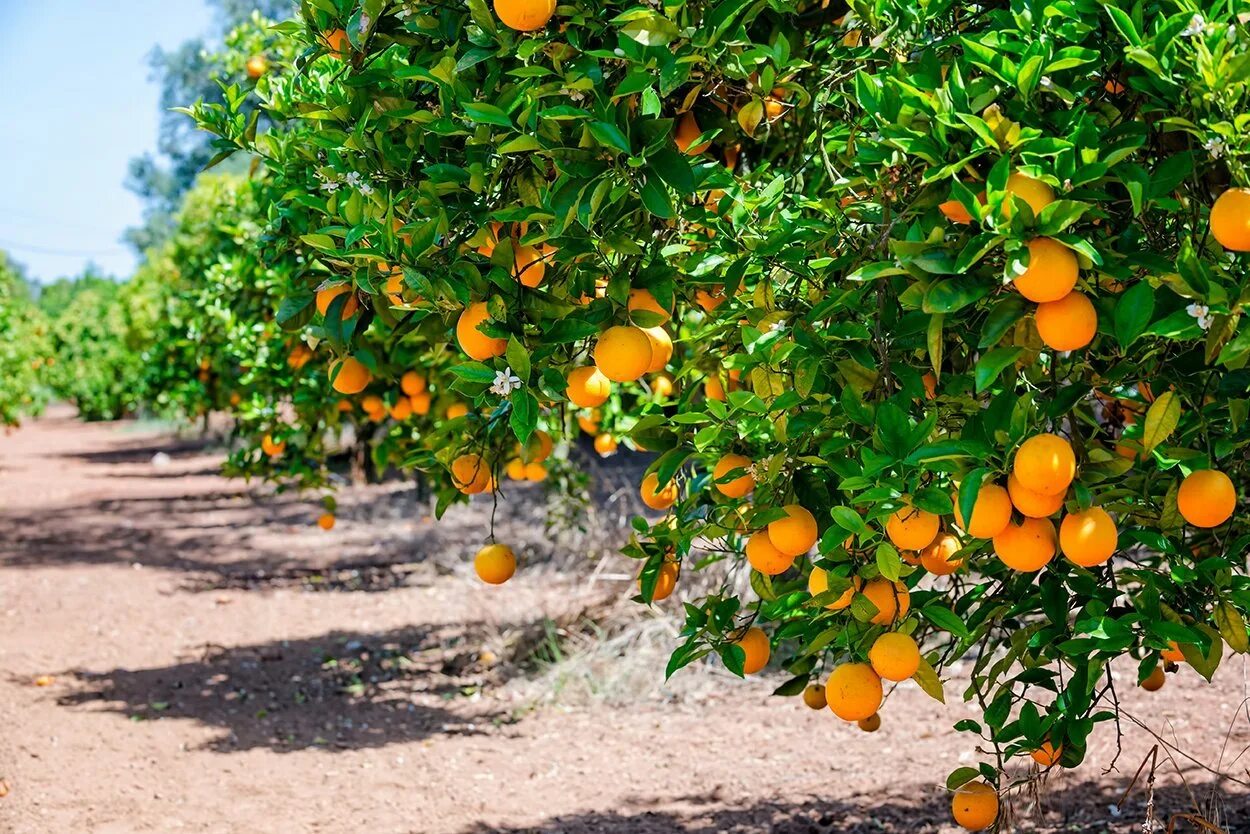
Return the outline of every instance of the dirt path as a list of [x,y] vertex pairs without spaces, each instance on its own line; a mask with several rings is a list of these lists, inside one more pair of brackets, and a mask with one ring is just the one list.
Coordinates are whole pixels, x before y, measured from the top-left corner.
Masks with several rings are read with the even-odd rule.
[[[657,651],[630,658],[638,691],[603,682],[582,666],[540,682],[601,693],[534,706],[537,684],[502,660],[589,598],[626,594],[611,565],[588,593],[587,574],[538,565],[502,588],[486,589],[470,579],[466,560],[484,532],[486,505],[456,510],[436,527],[402,486],[346,491],[337,528],[327,535],[311,526],[316,503],[217,477],[217,454],[126,424],[83,426],[61,410],[0,440],[0,791],[0,832],[414,832],[442,834],[501,832],[948,832],[944,774],[976,753],[948,727],[969,711],[961,702],[938,706],[909,685],[892,695],[881,732],[868,736],[792,702],[768,698],[768,681],[739,682],[714,671],[696,672],[670,689],[660,685],[664,657]],[[1115,730],[1107,724],[1082,769],[1052,777],[1046,791],[1047,831],[1140,831],[1145,796],[1138,791],[1118,817],[1109,814],[1151,741],[1130,727],[1118,773],[1100,775],[1115,750]],[[1243,663],[1236,659],[1210,687],[1190,674],[1151,698],[1123,683],[1128,708],[1205,762],[1214,763],[1241,700]],[[529,552],[558,548],[535,521],[533,494],[500,512],[502,534]],[[1222,791],[1228,831],[1250,831],[1250,805],[1239,791]],[[1186,810],[1188,793],[1169,774],[1156,800],[1161,814]],[[1225,764],[1250,742],[1244,714],[1230,736]],[[1191,785],[1211,782],[1196,766],[1186,767]],[[1244,756],[1231,770],[1250,780]]]

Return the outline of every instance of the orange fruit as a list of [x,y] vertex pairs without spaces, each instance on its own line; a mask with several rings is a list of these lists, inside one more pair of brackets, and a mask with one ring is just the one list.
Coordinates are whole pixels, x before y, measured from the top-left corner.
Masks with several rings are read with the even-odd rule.
[[805,705],[814,710],[823,710],[827,705],[825,690],[825,686],[818,684],[811,684],[805,688],[802,695]]
[[919,648],[914,639],[907,635],[896,632],[887,632],[876,639],[869,651],[869,661],[873,670],[883,679],[897,682],[909,679],[918,671],[921,660]]
[[358,310],[359,304],[352,285],[345,283],[340,283],[316,291],[315,301],[318,312],[324,317],[327,313],[330,305],[335,298],[346,293],[351,293],[350,297],[343,304],[340,315],[343,320],[349,318]]
[[658,374],[652,381],[651,386],[653,394],[660,399],[664,399],[669,397],[673,394],[674,388],[673,378],[667,374]]
[[605,457],[612,455],[617,451],[618,444],[611,434],[605,433],[601,433],[595,437],[593,444],[596,451],[600,456]]
[[554,14],[556,6],[555,0],[494,0],[494,9],[497,16],[504,25],[516,31],[534,31],[545,26]]
[[620,382],[630,382],[636,380],[649,370],[652,360],[651,341],[643,330],[639,327],[618,325],[610,327],[601,332],[594,349],[594,360],[601,373],[610,380]]
[[753,462],[745,456],[730,453],[721,457],[714,467],[712,474],[715,488],[725,496],[736,499],[744,497],[751,492],[755,485],[754,477],[748,471],[730,480],[724,480],[729,473],[735,470],[749,470]]
[[965,206],[958,200],[952,199],[939,204],[938,209],[947,219],[954,223],[961,224],[969,224],[973,220],[972,216]]
[[553,441],[549,433],[544,430],[539,429],[532,434],[521,456],[527,462],[543,462],[548,458],[553,450]]
[[1207,528],[1219,526],[1231,517],[1236,507],[1236,490],[1230,478],[1222,472],[1215,470],[1200,470],[1192,472],[1183,480],[1177,494],[1177,508],[1188,523],[1196,527]]
[[523,244],[517,243],[514,249],[514,275],[524,287],[535,288],[541,284],[545,275],[546,263],[550,258],[536,246],[529,244]]
[[1230,188],[1219,196],[1212,207],[1210,214],[1211,231],[1217,242],[1227,249],[1240,252],[1250,251],[1250,188]]
[[1010,521],[1012,504],[1008,491],[999,485],[983,483],[979,488],[970,519],[966,522],[960,510],[958,490],[953,496],[954,510],[956,522],[968,535],[976,538],[989,539],[1001,532]]
[[261,445],[262,452],[267,456],[272,457],[277,457],[284,453],[286,446],[286,441],[275,441],[271,435],[267,434],[262,438]]
[[722,378],[723,371],[709,376],[705,379],[704,388],[705,395],[708,399],[722,402],[726,401],[726,391],[734,391],[739,389],[738,381],[740,377],[740,370],[728,370],[728,389]]
[[1024,298],[1034,302],[1052,302],[1063,298],[1075,288],[1078,275],[1078,265],[1075,252],[1052,238],[1038,237],[1028,242],[1029,258],[1025,271],[1014,278],[1013,283]]
[[520,458],[514,458],[506,464],[505,471],[507,477],[513,480],[526,480],[526,465]]
[[864,585],[862,592],[876,608],[878,613],[872,617],[870,622],[881,625],[891,625],[896,619],[904,617],[910,608],[910,594],[905,584],[901,582],[892,582],[882,577],[870,581]]
[[641,311],[652,313],[662,317],[661,325],[671,318],[670,312],[660,305],[658,301],[650,291],[644,288],[632,288],[629,292],[627,309],[630,314]]
[[374,395],[368,395],[361,399],[362,410],[368,415],[378,421],[385,415],[385,404],[381,397]]
[[965,560],[952,558],[962,548],[962,544],[955,536],[948,534],[939,534],[930,544],[920,552],[920,563],[930,573],[941,576],[955,573],[963,564]]
[[1009,474],[1007,489],[1013,506],[1023,515],[1032,518],[1047,518],[1059,510],[1063,505],[1065,496],[1064,492],[1048,495],[1028,489],[1021,484],[1014,474]]
[[514,575],[516,567],[516,559],[513,550],[506,545],[498,544],[490,544],[479,550],[474,559],[474,569],[480,579],[488,584],[497,585],[504,583]]
[[427,381],[425,377],[417,372],[411,370],[404,373],[401,377],[400,385],[404,394],[411,396],[423,392],[427,389]]
[[524,472],[526,480],[533,482],[541,482],[545,480],[547,476],[547,470],[543,464],[538,462],[531,462],[526,464]]
[[313,352],[308,346],[299,341],[292,349],[287,359],[287,365],[293,369],[298,370],[305,366],[310,361],[313,356]]
[[344,394],[354,394],[358,393],[368,386],[372,378],[370,371],[358,360],[352,356],[348,356],[330,363],[328,371],[334,390]]
[[1097,331],[1097,315],[1093,304],[1081,293],[1074,291],[1058,300],[1040,303],[1034,314],[1039,336],[1045,345],[1055,351],[1069,351],[1081,349],[1092,341]]
[[670,336],[663,328],[658,326],[650,328],[642,328],[643,333],[647,336],[650,343],[652,360],[647,370],[650,373],[656,373],[664,370],[673,355],[673,344]]
[[477,247],[477,252],[484,257],[489,258],[493,255],[494,250],[498,242],[499,235],[502,228],[502,223],[495,221],[490,221],[483,236],[483,243]]
[[1093,567],[1104,563],[1111,558],[1117,548],[1118,532],[1114,521],[1106,511],[1098,507],[1093,507],[1083,512],[1071,513],[1064,517],[1059,529],[1059,543],[1064,556],[1074,563],[1084,567]]
[[[1007,178],[1006,189],[1008,195],[1018,197],[1030,206],[1035,216],[1040,214],[1043,209],[1055,200],[1055,192],[1049,185],[1042,181],[1020,173],[1013,173]],[[1005,212],[1009,217],[1013,209],[1011,200],[1004,203]]]
[[[593,408],[606,402],[610,394],[611,388],[609,379],[595,366],[583,366],[575,369],[568,374],[567,381],[566,395],[574,405],[584,408]],[[589,433],[597,430],[597,420],[594,429],[582,428]]]
[[1031,752],[1030,756],[1037,764],[1043,768],[1049,768],[1059,763],[1063,751],[1062,744],[1058,747],[1053,746],[1048,740],[1042,744],[1040,748]]
[[643,478],[640,488],[641,499],[645,505],[654,510],[666,510],[674,504],[679,496],[676,482],[671,480],[661,488],[656,473],[649,473]]
[[787,515],[768,524],[768,537],[774,547],[789,556],[797,556],[807,553],[816,543],[819,535],[815,518],[809,511],[797,504],[790,504],[782,508]]
[[707,289],[699,288],[695,290],[695,301],[698,306],[706,312],[711,312],[715,310],[727,300],[723,286],[714,286]]
[[423,416],[429,414],[431,406],[431,396],[429,392],[425,391],[408,397],[414,414]]
[[414,303],[417,299],[414,298],[411,302],[405,299],[404,295],[406,288],[402,271],[396,270],[389,275],[384,286],[384,292],[393,307],[402,307]]
[[403,421],[411,417],[413,411],[410,399],[405,397],[400,397],[393,406],[389,409],[389,413],[392,418],[397,421]]
[[[808,592],[814,597],[829,590],[828,577],[827,571],[818,567],[813,567],[808,579]],[[851,577],[852,585],[837,600],[824,606],[829,610],[843,610],[851,604],[854,594],[862,588],[864,582],[857,576]]]
[[859,729],[864,732],[871,733],[875,732],[881,728],[881,719],[879,713],[875,713],[867,718],[860,719],[856,722]]
[[753,674],[758,672],[766,666],[770,656],[770,642],[766,633],[758,627],[749,627],[734,643],[743,649],[746,655],[743,667],[744,674]]
[[1161,666],[1157,665],[1146,678],[1139,683],[1140,687],[1151,692],[1156,691],[1163,687],[1166,682],[1166,674]]
[[969,831],[979,831],[992,826],[998,817],[999,801],[997,793],[992,786],[980,781],[965,783],[956,790],[952,798],[952,816],[957,824]]
[[317,520],[317,525],[322,529],[328,531],[335,527],[336,517],[331,513],[326,512],[319,516]]
[[459,316],[455,329],[457,341],[464,353],[474,360],[482,361],[505,354],[506,340],[489,336],[482,332],[478,327],[490,318],[485,302],[473,302]]
[[258,79],[266,73],[269,65],[268,61],[264,55],[253,55],[246,61],[246,72],[249,78],[253,80]]
[[457,402],[448,406],[445,411],[445,415],[446,419],[451,420],[457,419],[465,416],[470,412],[468,407],[465,403]]
[[1074,478],[1076,465],[1075,455],[1069,442],[1056,434],[1042,433],[1031,437],[1024,441],[1015,452],[1012,472],[1023,487],[1045,495],[1053,495],[1065,492]]
[[881,679],[870,665],[862,663],[844,663],[834,669],[826,684],[826,700],[830,709],[840,718],[847,721],[856,721],[867,718],[877,713],[883,698],[883,689]]
[[[666,561],[660,565],[653,591],[652,602],[659,602],[669,597],[675,589],[679,574],[679,563],[670,561]],[[639,580],[639,590],[641,594],[642,580],[640,575]]]
[[329,54],[336,58],[343,59],[345,55],[351,48],[349,37],[343,29],[334,29],[322,33],[321,40],[326,47]]
[[704,153],[710,146],[710,142],[704,142],[698,145],[694,144],[702,132],[692,112],[686,111],[678,120],[674,136],[675,142],[679,150],[686,154],[695,155]]
[[782,552],[773,545],[766,530],[760,530],[751,535],[745,547],[745,551],[749,564],[756,570],[765,575],[774,576],[783,573],[791,567],[796,557]]
[[885,527],[887,535],[892,543],[901,550],[921,550],[931,543],[938,533],[940,521],[938,515],[910,506],[904,506],[888,518]]
[[1185,661],[1185,657],[1178,644],[1174,641],[1169,641],[1169,647],[1160,653],[1160,658],[1166,661],[1176,663],[1180,663]]
[[490,482],[491,476],[490,467],[480,455],[473,453],[459,455],[452,461],[451,470],[453,483],[463,494],[473,494],[485,491]]
[[1041,569],[1054,558],[1056,546],[1056,537],[1054,525],[1047,519],[1026,518],[1019,526],[1011,522],[998,536],[993,538],[995,553],[1002,562],[1012,569],[1023,572],[1033,572]]
[[[577,422],[582,431],[588,434],[597,434],[601,419],[600,409],[593,408],[587,413],[577,415]],[[598,370],[591,368],[596,372]],[[603,378],[606,383],[606,378]]]

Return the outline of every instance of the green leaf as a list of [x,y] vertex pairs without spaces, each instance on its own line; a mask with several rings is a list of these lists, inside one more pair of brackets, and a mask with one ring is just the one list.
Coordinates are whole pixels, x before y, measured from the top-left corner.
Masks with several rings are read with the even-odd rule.
[[516,376],[524,383],[528,382],[531,370],[531,363],[529,353],[514,335],[510,335],[508,341],[505,355],[508,365]]
[[542,149],[539,141],[533,135],[521,135],[500,145],[498,149],[499,153],[504,154],[526,152]]
[[458,377],[467,381],[485,384],[490,384],[494,382],[496,374],[495,370],[480,362],[473,361],[451,366],[450,371]]
[[1222,601],[1216,604],[1213,613],[1213,620],[1220,634],[1231,649],[1236,653],[1244,654],[1250,651],[1250,643],[1245,622],[1239,611],[1230,602]]
[[631,153],[629,141],[623,132],[614,124],[600,121],[589,123],[589,130],[596,140],[602,144],[627,154]]
[[883,541],[876,549],[875,558],[876,565],[882,576],[891,581],[896,581],[900,579],[903,563],[899,553],[893,546]]
[[991,386],[1005,368],[1012,365],[1024,350],[1019,347],[999,347],[982,354],[975,367],[975,390],[978,394],[983,392]]
[[[912,678],[923,691],[932,698],[940,703],[945,703],[943,687],[939,677],[926,658],[922,656],[917,671]],[[951,779],[964,770],[971,770],[971,768],[960,768],[948,777],[948,787],[951,783]],[[973,775],[967,779],[956,783],[954,788],[976,776],[977,771],[973,770]]]
[[510,396],[512,410],[509,420],[512,429],[519,442],[523,445],[527,443],[537,424],[538,408],[537,398],[526,389],[516,389]]
[[1149,453],[1171,435],[1178,425],[1181,413],[1181,404],[1179,396],[1173,391],[1167,391],[1156,399],[1147,412],[1141,442],[1145,451]]
[[483,124],[491,124],[504,127],[513,127],[513,123],[505,111],[495,105],[481,102],[465,102],[461,105],[466,115],[475,122]]
[[1195,629],[1202,632],[1210,639],[1211,643],[1207,652],[1203,654],[1197,645],[1182,642],[1179,647],[1190,666],[1209,682],[1218,668],[1222,658],[1224,642],[1219,632],[1210,626],[1202,623],[1194,624]]
[[673,207],[668,194],[662,186],[658,178],[647,178],[641,190],[640,195],[644,205],[650,213],[662,219],[673,217]]
[[1126,349],[1142,334],[1150,323],[1154,310],[1154,290],[1147,281],[1142,280],[1121,294],[1117,299],[1114,311],[1114,330],[1116,338],[1120,345]]
[[939,604],[931,604],[919,610],[922,616],[936,626],[962,639],[966,639],[971,636],[966,625],[960,617],[948,608]]
[[693,172],[687,157],[674,149],[666,147],[648,156],[648,162],[652,169],[661,179],[681,195],[688,195],[694,192],[695,188]]

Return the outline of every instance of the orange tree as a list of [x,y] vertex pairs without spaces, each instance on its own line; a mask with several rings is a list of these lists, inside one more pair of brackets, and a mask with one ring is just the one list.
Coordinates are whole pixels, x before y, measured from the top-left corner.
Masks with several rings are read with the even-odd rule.
[[0,251],[0,368],[5,369],[0,375],[0,426],[17,426],[22,416],[37,413],[45,403],[48,391],[47,372],[56,364],[47,336],[47,321],[36,304],[22,270],[5,252]]
[[[407,374],[432,375],[472,409],[403,434],[392,448],[406,462],[440,478],[442,503],[497,488],[503,473],[592,419],[657,455],[640,489],[661,520],[639,520],[626,553],[640,561],[640,598],[651,603],[672,594],[684,568],[750,570],[750,595],[724,588],[686,605],[686,626],[668,672],[714,652],[737,673],[756,673],[775,655],[793,677],[778,690],[874,731],[888,684],[907,679],[943,699],[942,672],[965,656],[981,718],[959,722],[993,758],[949,775],[954,819],[971,830],[994,826],[1010,758],[1028,754],[1043,767],[1079,765],[1096,722],[1117,717],[1111,662],[1131,663],[1147,689],[1162,685],[1164,665],[1183,662],[1209,679],[1226,650],[1246,652],[1248,526],[1239,506],[1246,479],[1250,330],[1242,321],[1250,224],[1245,124],[1247,29],[1222,3],[1162,0],[1125,7],[1084,0],[984,4],[697,2],[650,6],[513,1],[421,4],[319,0],[279,29],[303,50],[259,104],[275,128],[255,136],[236,96],[191,110],[226,154],[241,147],[260,156],[276,197],[269,210],[275,255],[303,260],[285,288],[280,318],[328,347],[328,390],[394,399]],[[506,582],[517,566],[507,543],[492,543],[476,559],[485,582]]]

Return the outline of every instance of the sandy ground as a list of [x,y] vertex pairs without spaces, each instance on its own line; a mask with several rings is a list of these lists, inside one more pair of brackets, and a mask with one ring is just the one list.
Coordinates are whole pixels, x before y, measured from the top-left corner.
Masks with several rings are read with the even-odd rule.
[[[489,503],[457,509],[436,526],[411,490],[399,485],[345,491],[336,530],[326,534],[312,526],[316,502],[217,477],[218,453],[132,424],[79,425],[63,408],[0,441],[0,832],[408,832],[462,834],[541,832],[951,832],[942,781],[951,768],[979,760],[968,738],[948,728],[972,711],[955,697],[943,707],[908,684],[890,696],[881,731],[869,736],[790,700],[769,697],[770,681],[741,682],[715,670],[699,670],[665,688],[661,652],[634,658],[636,693],[605,683],[599,696],[534,698],[558,673],[511,667],[504,659],[589,599],[619,599],[629,592],[619,564],[569,570],[576,561],[539,558],[587,545],[548,535],[536,519],[537,493],[519,493],[498,511],[497,532],[519,546],[525,564],[512,583],[487,589],[471,579],[467,560],[483,538]],[[1181,673],[1153,697],[1124,683],[1126,709],[1194,758],[1249,782],[1243,663],[1234,658],[1211,685]],[[1115,728],[1103,724],[1083,768],[1047,777],[1040,812],[1022,797],[1014,803],[1018,831],[1141,831],[1147,800],[1140,786],[1112,813],[1154,738],[1128,723],[1117,771],[1102,773],[1116,751]],[[1162,756],[1154,805],[1160,819],[1214,802],[1227,831],[1250,831],[1250,804],[1243,789],[1175,753],[1184,775]],[[595,692],[596,680],[580,679],[578,691]]]

